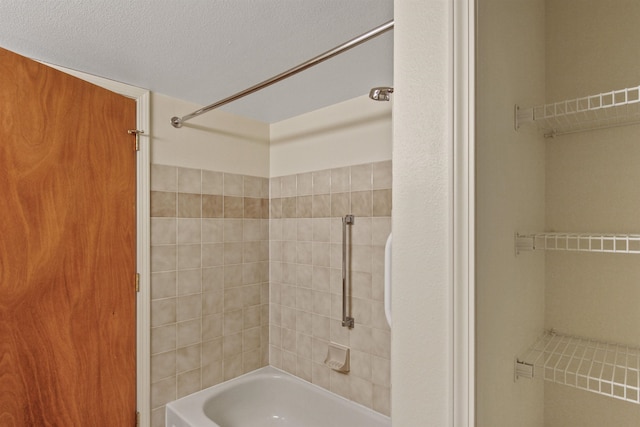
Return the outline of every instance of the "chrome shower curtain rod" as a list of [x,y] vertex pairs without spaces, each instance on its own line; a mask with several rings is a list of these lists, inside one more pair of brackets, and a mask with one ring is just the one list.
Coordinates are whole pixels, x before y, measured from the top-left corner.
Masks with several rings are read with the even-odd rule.
[[244,97],[276,83],[325,61],[337,55],[361,44],[394,28],[394,21],[392,20],[359,36],[328,51],[286,71],[242,91],[202,108],[182,117],[171,117],[171,124],[176,128],[180,128],[184,122],[224,105]]

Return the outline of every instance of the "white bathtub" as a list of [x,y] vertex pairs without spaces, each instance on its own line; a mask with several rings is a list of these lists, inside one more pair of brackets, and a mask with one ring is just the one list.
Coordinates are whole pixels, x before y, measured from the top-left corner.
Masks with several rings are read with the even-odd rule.
[[267,427],[272,426],[285,427],[391,427],[390,418],[350,401],[273,367],[265,367],[237,378],[190,395],[166,405],[166,427]]

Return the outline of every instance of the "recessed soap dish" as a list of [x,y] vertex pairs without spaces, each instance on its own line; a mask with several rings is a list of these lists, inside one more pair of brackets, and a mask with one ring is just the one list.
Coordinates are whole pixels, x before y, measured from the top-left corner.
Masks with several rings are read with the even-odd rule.
[[336,371],[344,373],[348,373],[350,369],[350,348],[334,343],[330,343],[328,349],[327,357],[324,362],[325,365]]

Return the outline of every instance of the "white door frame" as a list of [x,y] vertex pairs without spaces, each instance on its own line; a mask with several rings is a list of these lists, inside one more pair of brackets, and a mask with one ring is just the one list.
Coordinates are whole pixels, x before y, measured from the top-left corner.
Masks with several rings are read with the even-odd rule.
[[475,421],[475,61],[475,38],[476,0],[456,0],[453,9],[453,61],[454,142],[453,191],[454,195],[453,208],[453,326],[453,427],[475,427]]
[[136,126],[138,131],[144,131],[139,136],[139,151],[137,157],[137,189],[136,221],[137,237],[136,241],[137,249],[137,271],[140,275],[140,289],[137,296],[136,311],[137,321],[136,330],[137,344],[136,348],[137,384],[137,406],[140,416],[139,425],[143,427],[150,426],[151,417],[150,404],[150,248],[150,105],[150,92],[147,90],[62,67],[44,63],[46,65],[124,96],[135,100],[137,108]]

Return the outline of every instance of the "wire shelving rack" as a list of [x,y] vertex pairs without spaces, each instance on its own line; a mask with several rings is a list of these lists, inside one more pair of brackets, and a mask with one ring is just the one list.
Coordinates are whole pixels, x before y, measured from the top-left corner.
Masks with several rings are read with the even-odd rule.
[[516,105],[514,111],[514,126],[517,131],[523,123],[535,123],[544,133],[545,137],[553,137],[566,134],[612,127],[636,124],[640,123],[640,86],[638,86],[598,94],[524,109]]
[[525,251],[541,250],[614,253],[640,254],[640,234],[600,234],[578,233],[566,233],[550,232],[548,233],[538,233],[524,234],[516,233],[515,238],[515,248],[516,254]]
[[640,404],[640,348],[619,344],[601,342],[591,339],[559,334],[552,330],[544,333],[532,347],[521,357],[516,359],[516,377],[539,377],[546,380],[633,403]]

